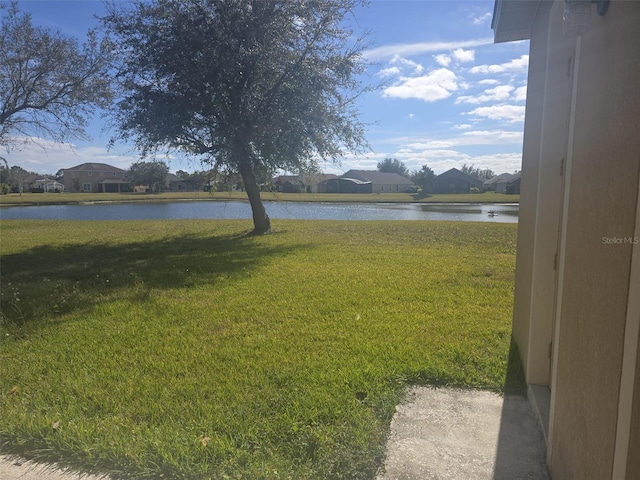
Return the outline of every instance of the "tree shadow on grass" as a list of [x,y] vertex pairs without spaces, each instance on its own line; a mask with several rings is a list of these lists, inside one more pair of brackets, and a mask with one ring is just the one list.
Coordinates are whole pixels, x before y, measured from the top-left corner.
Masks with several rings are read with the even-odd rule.
[[305,246],[287,245],[272,245],[259,241],[259,237],[243,235],[212,236],[208,235],[187,234],[160,239],[119,244],[107,243],[87,243],[66,245],[62,247],[38,246],[28,251],[2,256],[2,287],[0,291],[0,321],[18,326],[30,325],[34,326],[43,321],[54,320],[71,312],[89,309],[101,302],[133,295],[143,295],[152,290],[166,290],[195,287],[247,277],[255,269],[277,257],[281,257]]

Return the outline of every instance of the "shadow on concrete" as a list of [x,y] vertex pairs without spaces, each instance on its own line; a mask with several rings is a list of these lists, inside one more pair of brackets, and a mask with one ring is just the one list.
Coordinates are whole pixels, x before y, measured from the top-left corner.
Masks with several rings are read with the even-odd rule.
[[527,388],[517,347],[512,340],[505,384],[505,392],[500,417],[500,425],[498,434],[493,475],[493,480],[549,480],[549,476],[546,464],[546,444],[541,425],[530,404],[527,400]]
[[504,397],[494,392],[459,388],[418,386],[409,388],[404,402],[396,407],[396,412],[391,423],[384,465],[378,474],[377,480],[425,480],[429,479],[450,480],[549,480],[545,459],[545,444],[541,429],[526,397],[526,387],[517,351],[513,345],[510,352]]

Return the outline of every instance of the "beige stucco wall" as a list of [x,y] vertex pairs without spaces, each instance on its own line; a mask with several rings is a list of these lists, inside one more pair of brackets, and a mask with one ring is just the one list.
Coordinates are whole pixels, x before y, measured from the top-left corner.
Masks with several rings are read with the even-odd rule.
[[[625,479],[640,479],[640,358],[636,359],[637,366],[632,411],[619,412],[622,361],[629,301],[640,294],[630,282],[632,241],[636,231],[637,205],[640,177],[640,41],[638,31],[640,21],[640,3],[616,0],[604,17],[599,17],[593,4],[589,30],[577,39],[563,36],[563,1],[541,3],[532,26],[519,227],[513,333],[520,350],[528,383],[552,384],[552,404],[548,460],[553,479],[612,478],[619,422],[631,423]],[[546,356],[550,339],[554,339],[555,369]],[[557,269],[553,265],[556,251],[559,257]],[[564,157],[564,176],[559,172]]]
[[537,199],[537,185],[539,174],[539,155],[542,126],[542,117],[544,93],[547,37],[547,22],[545,13],[537,16],[533,28],[535,35],[531,38],[530,47],[523,153],[517,245],[514,302],[512,335],[518,347],[526,377],[530,366],[528,361],[529,353],[530,318],[534,239]]
[[[640,479],[640,355],[638,355],[636,363],[636,369],[634,395],[635,400],[633,410],[631,425],[631,431],[627,461],[627,480]],[[640,351],[640,336],[638,342],[638,351]]]
[[623,239],[634,235],[640,168],[640,43],[637,36],[640,23],[640,2],[613,1],[605,17],[596,17],[594,5],[589,30],[580,39],[574,137],[569,139],[572,152],[563,287],[560,293],[562,302],[552,424],[550,470],[554,479],[611,478],[615,444],[623,344],[628,296],[639,294],[628,290],[632,248],[629,243],[606,243],[608,239]]

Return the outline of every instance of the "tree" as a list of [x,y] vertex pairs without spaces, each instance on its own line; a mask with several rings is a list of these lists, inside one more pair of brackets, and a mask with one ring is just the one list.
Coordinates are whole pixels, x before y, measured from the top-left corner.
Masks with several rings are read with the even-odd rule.
[[166,185],[167,177],[169,170],[168,166],[164,161],[140,161],[132,164],[127,173],[127,178],[136,185],[147,185],[149,193],[157,192],[161,192]]
[[428,165],[423,165],[420,170],[413,171],[411,175],[411,179],[415,184],[419,185],[422,191],[422,196],[427,196],[428,193],[432,191],[436,181],[436,176],[432,169],[427,166]]
[[487,168],[483,169],[474,166],[474,164],[469,165],[465,163],[462,168],[462,172],[479,179],[489,179],[496,175],[493,171]]
[[270,221],[261,201],[257,178],[275,170],[302,171],[315,167],[319,160],[335,160],[347,150],[358,150],[365,146],[363,125],[359,121],[354,101],[362,89],[356,75],[364,72],[363,45],[359,40],[348,46],[352,32],[342,24],[344,17],[365,0],[135,0],[124,7],[112,6],[103,21],[119,51],[118,75],[123,89],[122,100],[117,103],[114,114],[119,128],[116,140],[134,140],[144,156],[160,150],[176,149],[210,164],[217,171],[241,176],[253,213],[254,233],[261,234],[270,230]]
[[10,189],[11,176],[11,172],[7,161],[4,157],[0,157],[0,161],[4,164],[0,164],[0,193],[4,195],[5,194],[9,193]]
[[87,138],[84,129],[87,124],[86,118],[93,112],[95,107],[107,107],[113,98],[109,79],[107,75],[111,57],[111,48],[107,40],[99,41],[94,31],[89,31],[87,41],[81,48],[75,39],[63,36],[61,33],[32,25],[31,15],[19,13],[17,0],[8,4],[0,2],[0,146],[9,147],[16,142],[15,134],[30,136],[37,134],[61,142],[71,138]]
[[409,171],[405,164],[397,159],[387,157],[382,161],[377,164],[377,168],[380,172],[389,173],[396,173],[405,177],[409,177]]
[[21,167],[16,165],[10,166],[10,173],[9,177],[12,183],[12,186],[16,186],[21,196],[24,189],[24,184],[26,180],[30,173]]

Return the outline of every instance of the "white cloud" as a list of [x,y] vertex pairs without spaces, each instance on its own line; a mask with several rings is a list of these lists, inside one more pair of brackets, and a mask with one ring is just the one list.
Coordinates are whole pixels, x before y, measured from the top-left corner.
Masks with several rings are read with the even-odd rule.
[[477,82],[480,85],[495,85],[499,83],[499,81],[495,79],[484,79]]
[[422,73],[423,69],[422,65],[415,62],[396,55],[391,59],[390,64],[393,65],[399,64],[399,65],[413,69],[413,74],[418,74]]
[[[472,163],[483,168],[489,168],[499,173],[512,172],[521,168],[522,130],[478,130],[456,133],[452,128],[452,136],[448,138],[429,138],[418,136],[412,136],[392,138],[386,141],[388,146],[385,151],[362,156],[350,156],[342,162],[341,170],[345,171],[351,168],[375,169],[378,161],[385,157],[393,157],[403,161],[409,170],[419,169],[423,165],[427,165],[439,174],[453,167],[460,168],[465,163]],[[480,145],[485,146],[482,154],[472,153],[469,147]],[[494,151],[487,153],[487,149]]]
[[450,53],[452,54],[439,54],[433,56],[437,63],[445,67],[449,67],[454,59],[457,63],[464,63],[473,61],[475,58],[475,50],[465,50],[462,48],[457,48]]
[[482,117],[494,120],[506,121],[512,123],[522,121],[524,121],[525,110],[525,106],[518,106],[514,105],[500,104],[501,105],[496,105],[484,107],[479,107],[467,113],[471,115]]
[[385,45],[368,50],[363,53],[364,58],[371,61],[392,58],[396,55],[404,57],[421,54],[450,51],[459,48],[470,48],[494,43],[492,37],[478,39],[465,41],[437,42],[425,42],[417,43]]
[[473,67],[468,71],[473,74],[480,73],[486,74],[489,73],[502,73],[514,71],[527,71],[528,67],[529,57],[528,55],[522,55],[521,57],[502,64],[485,65],[481,65]]
[[376,75],[382,77],[394,76],[400,74],[400,69],[397,67],[391,67],[380,70]]
[[434,56],[435,61],[442,66],[447,67],[450,65],[452,60],[451,57],[445,54],[439,54]]
[[461,133],[464,136],[459,139],[459,145],[467,145],[508,144],[522,144],[523,138],[523,131],[482,130],[480,131],[470,131]]
[[474,96],[459,96],[454,103],[465,103],[476,104],[494,101],[505,101],[509,99],[514,88],[513,86],[507,85],[503,85],[484,90],[482,94]]
[[18,165],[26,170],[44,174],[55,174],[58,170],[71,167],[86,162],[106,163],[119,168],[128,169],[132,163],[140,159],[136,155],[124,154],[109,151],[105,148],[94,146],[82,147],[69,143],[57,143],[41,138],[34,137],[29,139],[25,138],[16,138],[15,147],[7,154],[3,154],[10,165]]
[[457,124],[459,125],[455,125],[451,128],[453,128],[457,130],[465,130],[473,127],[473,125],[469,124]]
[[524,101],[526,100],[527,90],[527,86],[517,88],[514,92],[514,100],[517,101]]
[[[416,136],[400,137],[389,139],[388,142],[399,146],[410,151],[423,150],[450,150],[454,148],[482,145],[514,145],[521,146],[523,139],[523,130],[498,130],[474,130],[459,132],[451,132],[452,136],[438,139]],[[465,130],[472,127],[469,124]],[[456,126],[451,128],[455,130]]]
[[397,84],[386,88],[383,92],[383,97],[390,97],[406,99],[414,98],[429,102],[433,102],[447,98],[458,89],[457,78],[454,72],[445,68],[441,68],[430,72],[426,75],[417,77],[402,77]]
[[471,22],[475,25],[479,25],[483,24],[492,17],[492,13],[491,12],[487,12],[477,17],[473,17]]
[[456,48],[452,54],[454,59],[461,63],[470,62],[475,60],[475,54],[474,50],[465,50],[462,48]]
[[456,142],[453,140],[430,140],[426,141],[407,144],[407,148],[413,150],[440,150],[449,148],[455,146]]

